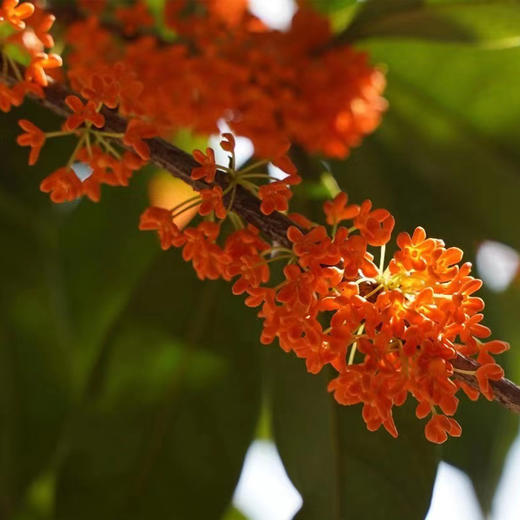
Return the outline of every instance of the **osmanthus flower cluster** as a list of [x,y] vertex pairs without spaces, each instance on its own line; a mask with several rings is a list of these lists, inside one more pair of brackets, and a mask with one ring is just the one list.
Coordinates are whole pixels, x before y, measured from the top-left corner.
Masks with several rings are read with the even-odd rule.
[[[40,185],[41,190],[50,194],[51,200],[58,203],[74,200],[84,195],[94,201],[100,201],[101,184],[106,184],[114,186],[127,186],[134,171],[139,170],[149,159],[149,148],[142,138],[155,136],[155,130],[139,119],[130,119],[126,132],[120,134],[103,131],[106,118],[99,112],[104,105],[91,99],[84,103],[77,96],[69,95],[65,101],[72,113],[66,120],[59,131],[44,132],[28,120],[20,120],[19,124],[24,131],[17,139],[18,145],[30,147],[29,164],[34,165],[38,159],[40,151],[47,139],[73,135],[77,137],[77,143],[66,165],[58,169],[43,179]],[[88,165],[90,169],[89,175],[83,180],[78,177],[73,167],[78,162]],[[131,149],[124,151],[112,143],[112,139],[121,139]]]
[[[328,385],[336,400],[343,405],[363,404],[362,414],[369,430],[377,430],[382,426],[394,437],[398,435],[392,414],[393,407],[402,405],[410,393],[417,401],[417,418],[430,417],[425,427],[426,438],[438,444],[461,433],[461,427],[453,417],[459,402],[457,394],[461,389],[473,401],[481,393],[490,400],[494,397],[488,381],[503,378],[503,370],[492,358],[508,349],[508,344],[497,340],[485,341],[491,331],[482,324],[484,301],[473,295],[483,283],[470,275],[471,263],[460,264],[462,251],[454,247],[446,248],[442,240],[427,237],[420,226],[412,234],[402,233],[397,236],[397,251],[385,267],[385,249],[394,227],[394,217],[385,209],[373,209],[369,199],[360,205],[350,204],[344,192],[323,205],[328,227],[311,223],[302,215],[290,215],[294,223],[286,234],[292,247],[270,246],[255,227],[244,225],[238,216],[226,210],[223,198],[240,184],[252,190],[251,179],[262,176],[253,172],[258,165],[239,171],[215,164],[213,149],[204,153],[197,151],[193,154],[201,166],[193,170],[192,178],[212,181],[217,170],[230,176],[227,188],[213,187],[173,209],[148,208],[141,217],[140,229],[158,231],[163,249],[182,247],[184,260],[192,262],[199,278],[232,280],[234,294],[246,294],[246,306],[261,308],[258,314],[263,320],[262,343],[268,344],[277,339],[282,349],[304,359],[309,372],[317,373],[326,365],[331,365],[338,375]],[[268,214],[277,203],[287,209],[287,197],[277,198],[298,178],[292,163],[284,156],[278,160],[289,175],[287,179],[262,185],[257,191],[269,188],[261,210]],[[452,377],[456,369],[451,362],[459,354],[475,358],[480,365],[475,374],[481,392]],[[199,205],[199,214],[206,217],[196,226],[181,230],[173,223],[173,218],[194,205]],[[271,263],[280,261],[286,262],[281,280],[272,280]],[[230,164],[234,165],[233,138],[228,133],[221,146],[231,153]],[[229,215],[235,230],[222,237],[223,221]],[[380,248],[379,261],[375,263],[371,248]]]
[[[112,8],[109,2],[83,0],[82,4],[91,16],[69,26],[66,36],[69,52],[67,57],[68,77],[74,89],[84,95],[92,90],[97,91],[104,102],[121,94],[120,113],[144,116],[163,135],[169,135],[182,127],[206,134],[218,132],[216,122],[223,117],[235,133],[251,138],[259,157],[277,156],[290,142],[299,144],[310,152],[322,152],[329,156],[343,157],[378,125],[387,102],[380,96],[386,83],[382,72],[369,64],[366,54],[344,45],[335,47],[329,45],[333,35],[327,18],[303,6],[299,8],[288,31],[284,32],[269,29],[247,10],[247,0],[198,0],[166,0],[164,10],[165,21],[177,36],[168,43],[152,35],[153,20],[143,0],[126,7]],[[124,35],[118,35],[102,26],[101,17],[121,23]]]

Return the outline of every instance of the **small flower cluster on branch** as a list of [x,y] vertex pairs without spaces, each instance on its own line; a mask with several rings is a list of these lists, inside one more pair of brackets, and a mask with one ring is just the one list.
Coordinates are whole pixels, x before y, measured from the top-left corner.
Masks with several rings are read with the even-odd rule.
[[[122,135],[101,130],[105,123],[105,118],[100,112],[103,105],[90,100],[84,104],[77,96],[71,95],[64,100],[72,113],[65,121],[60,131],[44,132],[28,120],[20,120],[19,124],[24,131],[17,139],[18,145],[30,147],[29,165],[36,164],[40,151],[47,139],[73,135],[77,137],[77,143],[66,165],[60,168],[44,178],[40,185],[42,192],[50,193],[51,201],[60,203],[73,200],[85,195],[95,202],[100,200],[100,189],[102,184],[117,186],[127,186],[134,171],[139,170],[149,158],[149,148],[142,139],[153,136],[140,120],[130,120],[126,132]],[[80,180],[72,167],[78,162],[87,165],[91,170],[85,180]],[[135,151],[124,151],[110,142],[116,138],[120,139]]]
[[[392,413],[393,407],[402,405],[410,393],[417,401],[417,418],[429,417],[425,430],[426,437],[437,444],[461,433],[461,427],[453,417],[459,401],[456,395],[461,389],[472,400],[481,394],[491,401],[493,394],[489,382],[503,378],[503,370],[492,358],[508,349],[508,344],[499,340],[484,341],[491,333],[482,323],[484,302],[473,295],[483,283],[470,275],[471,263],[460,264],[463,252],[455,247],[447,248],[441,240],[429,238],[421,227],[412,234],[402,233],[397,236],[398,250],[385,266],[385,250],[394,227],[394,217],[385,209],[373,209],[369,199],[360,205],[350,204],[344,192],[323,205],[329,228],[309,222],[303,215],[289,215],[295,224],[286,231],[292,247],[270,246],[254,226],[245,226],[239,216],[225,211],[222,197],[240,183],[255,191],[249,179],[263,176],[249,173],[256,165],[240,172],[214,163],[214,150],[208,149],[205,154],[197,150],[193,155],[201,165],[193,170],[192,177],[213,180],[216,169],[230,175],[229,188],[201,195],[171,210],[150,207],[141,217],[141,229],[158,231],[163,249],[182,246],[184,260],[192,262],[199,278],[233,280],[233,294],[246,294],[246,306],[261,308],[258,314],[263,320],[262,343],[268,344],[277,339],[282,349],[305,359],[308,372],[317,373],[328,364],[338,373],[328,386],[338,402],[345,405],[363,403],[363,417],[369,430],[377,430],[382,426],[393,436],[398,436]],[[475,372],[480,391],[453,377],[457,370],[451,362],[459,354],[476,359],[480,366]],[[196,226],[180,231],[172,220],[181,213],[199,203],[199,214],[206,217]],[[287,179],[263,185],[256,190],[278,184],[286,188],[297,175],[292,163],[286,163]],[[285,262],[282,278],[273,282],[272,263]],[[234,163],[232,135],[226,134],[221,147],[231,153],[230,164]],[[223,220],[228,214],[235,229],[222,239]],[[369,249],[380,248],[378,264]],[[287,198],[282,209],[287,209]]]

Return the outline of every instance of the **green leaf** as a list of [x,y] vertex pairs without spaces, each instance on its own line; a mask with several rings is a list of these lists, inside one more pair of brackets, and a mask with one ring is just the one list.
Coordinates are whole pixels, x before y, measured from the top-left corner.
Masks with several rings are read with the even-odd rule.
[[[81,409],[84,393],[97,385],[106,352],[105,345],[111,341],[121,315],[125,312],[134,289],[160,251],[154,236],[137,230],[139,214],[147,204],[147,172],[137,174],[130,187],[122,189],[104,187],[101,204],[94,204],[86,200],[69,204],[55,205],[38,188],[39,180],[65,162],[71,141],[51,140],[44,150],[37,169],[26,167],[27,150],[14,146],[18,117],[27,117],[46,130],[56,128],[60,121],[29,103],[22,113],[9,114],[1,129],[0,152],[5,159],[1,172],[0,213],[2,220],[2,242],[8,254],[0,256],[2,290],[0,294],[0,310],[5,318],[0,327],[1,388],[0,441],[0,517],[8,518],[22,507],[24,516],[51,514],[54,499],[52,486],[49,501],[33,500],[41,478],[53,481],[56,469],[64,454],[64,437],[71,417]],[[203,357],[200,361],[201,375],[213,368],[210,361]]]
[[86,201],[56,206],[38,188],[39,177],[51,172],[66,159],[67,146],[52,141],[44,152],[36,170],[26,166],[27,151],[14,145],[18,117],[28,117],[44,129],[57,127],[59,120],[29,104],[22,114],[9,114],[2,133],[0,154],[5,158],[0,191],[0,213],[2,220],[2,244],[9,253],[0,257],[2,291],[0,297],[0,310],[5,319],[0,328],[1,385],[2,413],[0,418],[2,450],[0,454],[1,516],[7,518],[21,506],[26,492],[46,472],[52,471],[58,457],[60,437],[75,400],[79,396],[99,348],[99,341],[125,303],[126,296],[142,270],[156,253],[156,248],[151,248],[151,239],[136,229],[138,215],[145,202],[144,175],[131,189],[104,192],[104,205],[94,205]]
[[260,375],[257,325],[253,315],[245,316],[242,301],[230,294],[228,285],[212,282],[198,283],[190,266],[183,263],[176,251],[161,256],[133,294],[129,305],[110,334],[97,364],[96,377],[91,380],[89,398],[72,426],[68,442],[69,448],[59,474],[56,508],[56,519],[126,518],[131,519],[165,518],[219,518],[227,508],[239,476],[244,454],[253,437],[260,410]]
[[[52,461],[62,425],[70,406],[70,387],[68,346],[64,338],[64,323],[59,310],[61,295],[56,263],[57,240],[51,212],[44,210],[48,204],[39,193],[34,171],[25,166],[28,154],[13,143],[18,130],[15,116],[11,114],[4,117],[0,130],[0,153],[2,157],[0,172],[0,209],[2,254],[0,254],[0,378],[0,518],[9,518],[18,511],[33,480],[39,476]],[[54,119],[40,113],[34,115],[54,124]],[[42,161],[42,168],[52,167],[52,159]]]
[[75,395],[81,395],[101,346],[113,325],[125,309],[133,290],[159,253],[155,237],[138,230],[139,215],[148,204],[146,196],[148,175],[139,172],[129,188],[108,188],[103,191],[100,203],[95,204],[83,199],[76,208],[72,208],[59,224],[60,248],[56,263],[61,270],[64,304],[69,325],[69,347],[72,352],[71,366]]
[[[428,510],[437,463],[437,449],[424,439],[424,425],[416,419],[412,408],[406,406],[396,413],[396,423],[401,435],[398,439],[391,438],[385,431],[371,432],[366,430],[359,406],[344,407],[336,403],[326,390],[330,374],[324,372],[317,376],[306,373],[303,363],[277,349],[272,352],[271,359],[274,372],[272,390],[274,435],[278,449],[290,478],[303,497],[303,507],[295,518],[299,520],[367,518],[374,519],[386,519],[391,511],[398,513],[400,519],[422,519]],[[373,498],[377,489],[377,499]]]
[[428,3],[418,2],[412,0],[397,3],[387,2],[388,6],[379,1],[367,0],[365,9],[360,9],[356,17],[339,38],[343,41],[354,41],[365,38],[397,37],[402,38],[415,38],[446,42],[468,43],[490,48],[500,48],[520,46],[520,2],[513,0],[469,0],[451,1],[439,0]]

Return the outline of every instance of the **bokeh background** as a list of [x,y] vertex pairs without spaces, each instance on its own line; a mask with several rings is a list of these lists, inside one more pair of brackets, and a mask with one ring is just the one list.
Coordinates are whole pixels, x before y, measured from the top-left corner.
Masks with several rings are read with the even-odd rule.
[[[26,168],[26,151],[16,147],[17,120],[25,116],[47,129],[58,120],[34,104],[28,105],[0,119],[0,518],[22,520],[73,519],[220,519],[283,520],[287,519],[385,518],[443,520],[517,519],[519,515],[520,446],[517,418],[493,402],[461,403],[459,416],[464,435],[436,448],[424,439],[423,424],[414,418],[413,407],[405,407],[396,415],[400,439],[366,431],[358,407],[342,408],[325,391],[330,374],[307,375],[303,363],[275,348],[258,345],[259,322],[225,284],[199,281],[177,252],[161,252],[155,238],[137,230],[138,217],[151,198],[184,196],[181,184],[150,168],[136,176],[129,189],[103,191],[102,202],[52,205],[38,189],[39,180],[63,162],[63,143],[49,143],[37,168]],[[520,3],[504,2],[385,0],[390,5],[410,6],[411,11],[386,17],[355,18],[366,5],[350,0],[314,0],[313,5],[329,15],[338,29],[359,18],[352,37],[387,71],[389,109],[380,128],[343,162],[297,155],[305,181],[295,200],[297,207],[313,213],[328,194],[322,176],[331,174],[354,201],[370,197],[378,207],[387,207],[396,217],[398,231],[421,225],[431,234],[463,249],[485,282],[486,321],[497,337],[510,341],[513,349],[504,357],[509,378],[520,382],[520,284],[518,279],[520,203]],[[297,6],[292,0],[250,0],[251,10],[274,28],[286,29]],[[188,149],[206,144],[207,136],[179,135],[176,143]],[[254,151],[251,142],[241,139],[238,146],[245,162]]]

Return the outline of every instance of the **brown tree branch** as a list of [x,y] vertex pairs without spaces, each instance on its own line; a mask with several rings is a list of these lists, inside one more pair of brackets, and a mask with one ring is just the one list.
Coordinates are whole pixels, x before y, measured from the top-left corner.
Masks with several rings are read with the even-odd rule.
[[[266,216],[260,212],[260,201],[242,186],[237,186],[236,194],[232,209],[246,221],[257,227],[274,242],[288,247],[292,247],[286,235],[289,226],[294,225],[290,219],[281,213],[276,212]],[[151,152],[151,162],[180,179],[198,191],[211,186],[203,181],[196,181],[191,178],[191,170],[198,165],[192,156],[161,138],[147,139]],[[494,399],[505,407],[514,412],[520,414],[520,387],[503,377],[500,381],[489,381],[494,393]],[[65,103],[65,98],[73,93],[64,86],[57,83],[52,83],[45,89],[45,99],[33,98],[42,105],[60,116],[66,117],[71,113]],[[110,132],[122,133],[126,130],[127,121],[112,110],[105,108],[102,111],[106,121],[105,129]],[[474,372],[480,366],[477,362],[457,353],[457,358],[451,361],[455,369]],[[470,374],[454,372],[453,377],[478,390],[479,386],[476,377]],[[229,181],[224,174],[217,172],[216,183],[225,188]],[[3,78],[8,84],[15,84],[17,79],[11,72],[8,76]],[[0,70],[2,70],[3,58],[0,53]],[[22,73],[24,69],[20,66]]]
[[[494,399],[496,401],[515,413],[520,414],[520,387],[506,378],[503,378],[497,381],[490,381],[490,385],[493,389]],[[455,369],[474,372],[481,366],[474,360],[458,354],[456,359],[452,360],[452,364]],[[479,390],[479,386],[475,376],[468,374],[458,372],[454,372],[453,377],[458,380],[464,382],[473,388]]]
[[[284,246],[291,247],[286,235],[287,230],[290,225],[295,225],[284,215],[277,212],[267,216],[262,214],[260,210],[260,201],[246,189],[238,184],[232,209],[249,223],[262,230],[262,232],[274,242]],[[147,140],[151,154],[151,162],[169,172],[175,177],[180,179],[197,191],[211,187],[210,185],[201,180],[196,181],[191,178],[191,170],[199,164],[187,153],[161,138]],[[45,89],[45,95],[43,99],[32,97],[38,103],[64,118],[71,114],[65,102],[66,97],[74,93],[61,84],[53,82]],[[106,122],[104,130],[116,133],[124,133],[128,122],[115,112],[105,107],[101,110]],[[217,172],[216,183],[225,188],[229,182],[225,174]],[[5,81],[11,85],[17,83],[17,78],[9,69],[9,73]],[[3,70],[3,58],[0,53],[0,70]],[[24,73],[23,67],[19,66],[20,72]],[[117,141],[123,146],[123,142]],[[227,199],[232,195],[228,194]]]

